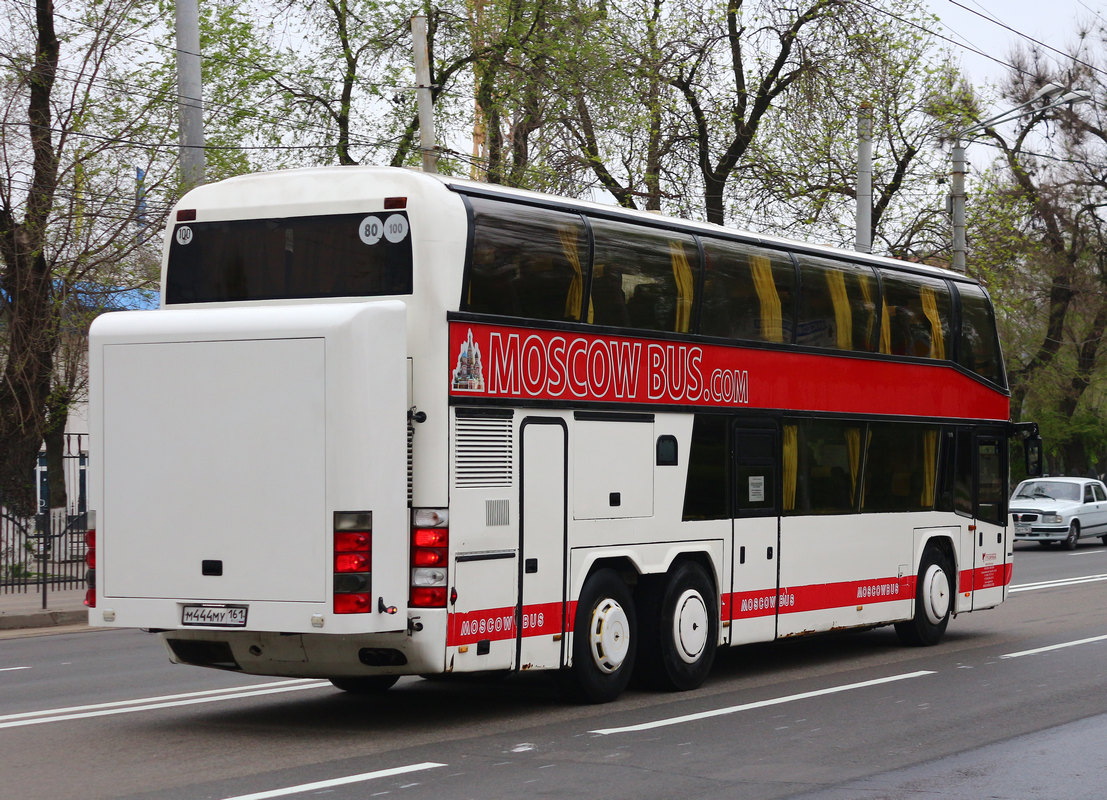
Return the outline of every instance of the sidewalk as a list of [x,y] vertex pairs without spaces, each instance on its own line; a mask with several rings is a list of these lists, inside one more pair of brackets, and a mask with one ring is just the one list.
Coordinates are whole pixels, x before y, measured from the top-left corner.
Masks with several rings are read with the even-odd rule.
[[43,610],[41,590],[39,587],[32,587],[34,591],[27,593],[0,594],[0,630],[7,630],[51,627],[64,625],[87,624],[87,609],[83,604],[85,593],[85,588],[56,590],[48,588],[47,595],[47,608]]

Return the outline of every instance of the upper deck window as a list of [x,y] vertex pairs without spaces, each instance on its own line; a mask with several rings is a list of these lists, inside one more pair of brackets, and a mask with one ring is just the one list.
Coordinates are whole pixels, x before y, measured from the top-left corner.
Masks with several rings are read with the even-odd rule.
[[694,239],[689,235],[632,224],[599,219],[591,219],[595,242],[589,321],[599,324],[659,331],[690,332],[696,280],[699,267],[699,251]]
[[948,288],[943,280],[907,273],[897,273],[881,269],[884,289],[879,352],[935,359],[947,359],[953,354],[950,339],[952,305]]
[[462,310],[546,320],[579,321],[588,259],[588,241],[586,228],[579,215],[470,196],[469,201],[473,216],[473,240],[468,282],[463,294]]
[[801,288],[796,340],[797,344],[843,350],[869,352],[875,350],[878,290],[875,275],[870,268],[799,255]]
[[354,214],[177,224],[173,231],[165,283],[166,304],[308,298],[376,296],[412,293],[412,249],[407,212],[393,211],[374,214]]
[[958,361],[963,366],[1000,386],[1006,386],[1006,382],[993,309],[984,291],[978,286],[958,283],[957,287],[961,305],[961,325]]
[[779,343],[790,343],[792,332],[793,300],[795,293],[795,271],[791,261],[786,254],[731,241],[705,238],[703,242],[705,254],[704,298],[700,332],[706,335]]

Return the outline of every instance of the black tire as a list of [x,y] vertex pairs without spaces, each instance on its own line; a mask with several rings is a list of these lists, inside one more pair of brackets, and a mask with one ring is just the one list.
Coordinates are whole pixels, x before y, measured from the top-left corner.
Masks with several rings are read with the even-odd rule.
[[1104,545],[1107,545],[1107,535],[1104,535],[1100,537]]
[[571,672],[575,688],[580,698],[589,703],[605,703],[616,699],[627,686],[635,665],[637,642],[636,617],[635,606],[629,588],[612,569],[600,569],[588,577],[582,589],[576,611],[573,636]]
[[399,675],[379,675],[375,676],[331,678],[330,682],[337,688],[348,693],[366,695],[383,693],[392,687],[399,679]]
[[704,568],[697,563],[686,561],[676,565],[662,583],[646,584],[640,595],[639,652],[638,667],[646,686],[668,690],[683,691],[699,688],[708,677],[715,656],[718,639],[719,610],[714,585]]
[[1070,524],[1068,534],[1063,542],[1064,549],[1072,551],[1076,549],[1080,535],[1080,525],[1077,520],[1073,520]]
[[938,643],[946,630],[952,611],[953,595],[953,569],[944,551],[932,543],[924,550],[917,579],[914,618],[909,621],[894,624],[896,632],[902,642],[915,646],[930,646]]

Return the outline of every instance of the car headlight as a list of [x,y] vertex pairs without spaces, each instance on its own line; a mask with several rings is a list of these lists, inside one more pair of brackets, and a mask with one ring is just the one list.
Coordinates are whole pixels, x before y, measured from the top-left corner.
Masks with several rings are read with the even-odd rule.
[[1061,524],[1063,521],[1063,517],[1058,514],[1043,514],[1042,521],[1047,524]]

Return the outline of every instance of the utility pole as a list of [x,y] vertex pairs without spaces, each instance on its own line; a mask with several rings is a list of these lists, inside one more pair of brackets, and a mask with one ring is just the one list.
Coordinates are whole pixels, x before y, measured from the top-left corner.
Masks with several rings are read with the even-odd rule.
[[952,271],[966,273],[966,231],[965,208],[966,197],[965,192],[965,176],[966,172],[965,149],[959,136],[954,141],[952,152],[951,193],[951,210],[953,239],[952,246]]
[[858,160],[856,190],[856,223],[855,250],[870,254],[872,246],[872,106],[868,103],[863,101],[859,107],[858,120]]
[[176,26],[179,120],[179,140],[182,189],[186,191],[204,182],[205,162],[200,51],[198,0],[176,0]]
[[412,16],[411,25],[413,37],[416,80],[417,102],[423,171],[430,173],[437,173],[438,154],[436,149],[433,110],[433,103],[427,35],[427,20],[425,16]]

